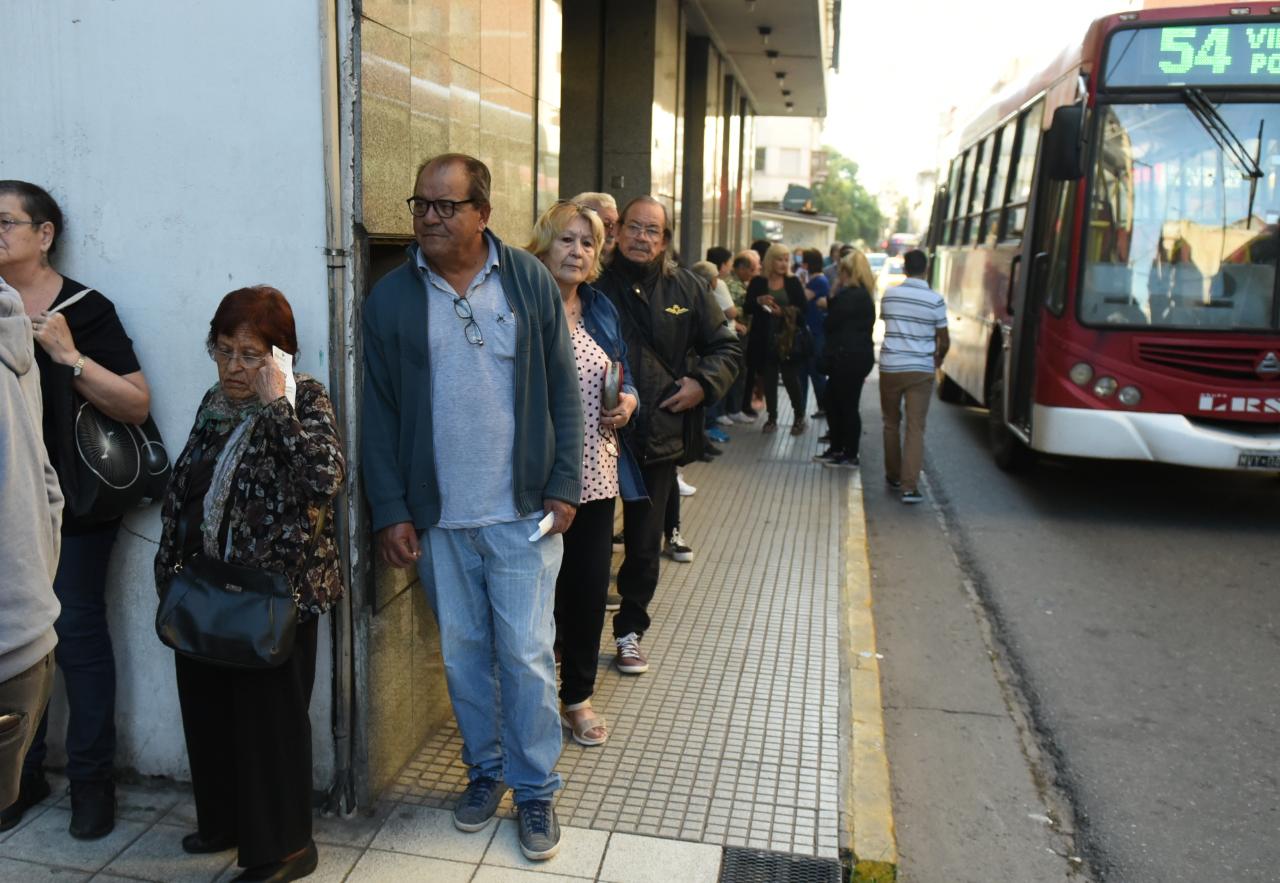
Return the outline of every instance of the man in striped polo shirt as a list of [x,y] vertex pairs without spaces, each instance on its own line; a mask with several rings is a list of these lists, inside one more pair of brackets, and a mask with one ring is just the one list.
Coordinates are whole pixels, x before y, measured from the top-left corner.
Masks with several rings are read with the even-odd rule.
[[[941,365],[949,347],[945,301],[923,280],[927,267],[927,257],[921,250],[911,250],[904,255],[905,282],[883,293],[879,309],[886,328],[879,363],[881,404],[883,421],[886,479],[890,486],[901,491],[902,503],[919,503],[923,498],[918,489],[918,477],[923,459],[923,443],[926,421],[936,370]],[[905,441],[899,439],[905,401]]]

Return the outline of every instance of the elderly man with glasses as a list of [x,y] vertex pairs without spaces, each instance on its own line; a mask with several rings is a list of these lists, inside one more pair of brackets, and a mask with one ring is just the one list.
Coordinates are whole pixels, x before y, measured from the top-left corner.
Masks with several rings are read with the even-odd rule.
[[741,350],[736,335],[704,282],[669,259],[670,232],[665,205],[649,195],[630,200],[621,213],[615,251],[606,270],[596,284],[617,306],[640,401],[631,436],[631,448],[639,458],[649,501],[624,502],[624,559],[616,579],[622,604],[612,623],[617,649],[615,664],[622,674],[640,674],[648,670],[648,660],[640,648],[641,639],[651,623],[647,610],[656,590],[667,503],[676,486],[676,466],[696,458],[699,452],[690,448],[703,438],[702,403],[718,401],[733,383]]
[[408,202],[416,241],[406,262],[377,283],[363,309],[365,374],[362,407],[362,471],[379,553],[393,567],[416,567],[438,622],[449,693],[461,734],[470,783],[454,811],[454,826],[471,833],[487,827],[508,787],[515,791],[521,851],[532,860],[550,859],[558,850],[560,834],[551,800],[561,781],[554,770],[562,745],[554,669],[553,593],[563,550],[561,534],[571,525],[581,494],[582,409],[573,350],[558,288],[544,265],[526,252],[506,246],[488,229],[490,174],[485,164],[470,156],[446,153],[423,164]]

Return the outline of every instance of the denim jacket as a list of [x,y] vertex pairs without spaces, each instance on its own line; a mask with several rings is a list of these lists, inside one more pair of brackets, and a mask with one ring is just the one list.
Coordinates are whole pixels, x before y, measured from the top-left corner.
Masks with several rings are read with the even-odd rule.
[[[622,336],[616,308],[608,298],[588,284],[582,283],[578,289],[584,327],[595,342],[612,360],[623,363],[623,378],[622,391],[639,398],[627,359],[627,348]],[[625,428],[619,434],[620,446],[618,470],[620,494],[624,501],[631,502],[648,498],[638,461],[631,450],[629,435]],[[584,415],[585,420],[591,420],[593,415]]]

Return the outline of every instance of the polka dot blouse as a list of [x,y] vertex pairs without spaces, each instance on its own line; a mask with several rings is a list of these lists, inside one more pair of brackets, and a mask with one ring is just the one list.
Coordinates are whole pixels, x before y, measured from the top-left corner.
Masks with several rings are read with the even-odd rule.
[[571,334],[580,386],[584,417],[584,447],[581,502],[615,498],[619,492],[617,447],[620,443],[613,429],[605,429],[600,426],[604,381],[610,359],[589,334],[580,320],[572,330]]

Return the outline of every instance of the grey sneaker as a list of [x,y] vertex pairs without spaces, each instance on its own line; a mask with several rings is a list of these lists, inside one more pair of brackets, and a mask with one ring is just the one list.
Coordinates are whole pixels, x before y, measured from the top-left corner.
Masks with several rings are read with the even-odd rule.
[[648,671],[649,666],[647,660],[640,650],[639,645],[640,638],[634,631],[626,635],[615,639],[617,651],[615,658],[615,665],[622,674],[640,674]]
[[557,855],[560,843],[560,829],[555,811],[550,800],[527,800],[517,805],[520,849],[526,858],[533,861],[547,860]]
[[504,783],[488,777],[480,777],[470,782],[453,811],[453,820],[455,827],[464,832],[475,832],[485,828],[494,817],[499,803],[508,789]]
[[606,611],[617,611],[621,609],[622,598],[620,594],[611,592],[607,594],[606,604],[605,607]]

